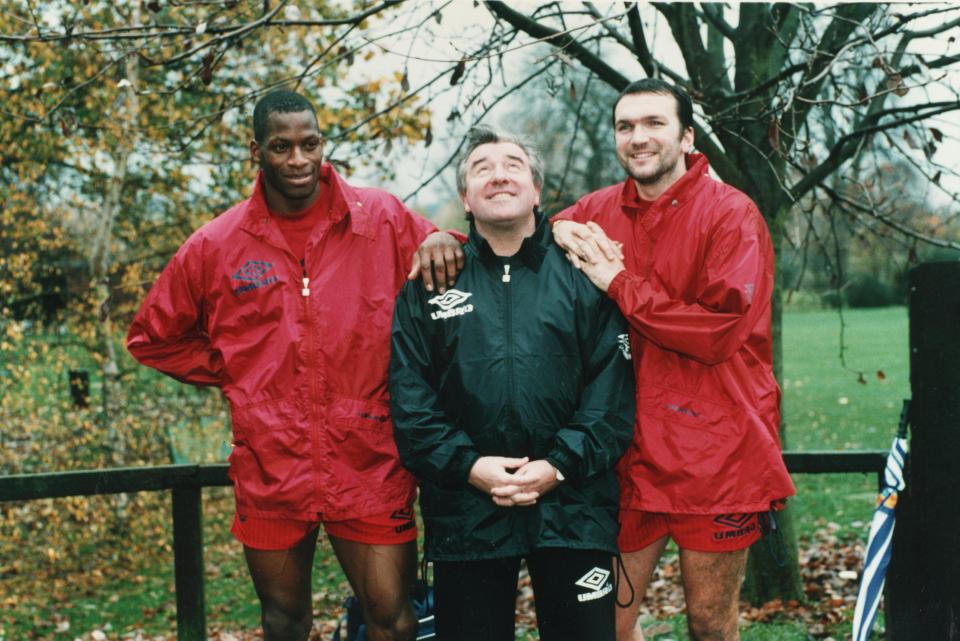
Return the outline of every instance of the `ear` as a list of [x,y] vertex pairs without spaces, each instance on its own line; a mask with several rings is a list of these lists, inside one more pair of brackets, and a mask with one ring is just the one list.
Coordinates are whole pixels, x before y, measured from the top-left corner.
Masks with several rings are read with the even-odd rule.
[[541,203],[542,186],[535,186],[535,196],[534,207],[540,207]]
[[682,152],[686,154],[691,152],[694,146],[694,130],[692,127],[688,127],[683,133],[681,140],[681,146]]
[[251,163],[255,166],[260,167],[260,151],[259,146],[256,140],[251,140],[249,145],[250,149],[250,157]]

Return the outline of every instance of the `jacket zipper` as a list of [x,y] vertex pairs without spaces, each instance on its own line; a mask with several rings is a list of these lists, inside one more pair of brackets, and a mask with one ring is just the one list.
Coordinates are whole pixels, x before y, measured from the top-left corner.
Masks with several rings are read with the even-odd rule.
[[514,352],[512,318],[512,303],[510,264],[504,264],[504,272],[500,280],[504,283],[505,309],[505,324],[507,351],[507,370],[508,398],[507,402],[509,422],[512,427],[516,422],[516,418],[514,384]]
[[[318,394],[316,378],[318,374],[317,358],[314,341],[314,326],[310,303],[309,277],[306,268],[306,256],[301,264],[302,270],[302,287],[300,291],[304,307],[304,312],[306,323],[307,367],[310,391],[309,397],[306,401],[310,427],[314,437],[313,460],[315,474],[323,468],[320,464],[321,451],[319,421],[317,414],[317,404]],[[323,493],[319,491],[318,496],[322,497]],[[321,479],[317,478],[318,485]]]

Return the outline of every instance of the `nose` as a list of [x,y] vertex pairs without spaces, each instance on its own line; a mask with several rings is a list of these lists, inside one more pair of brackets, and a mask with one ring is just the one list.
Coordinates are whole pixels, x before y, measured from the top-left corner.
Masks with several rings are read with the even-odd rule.
[[301,166],[307,163],[307,159],[302,148],[298,145],[294,145],[288,158],[288,164],[294,166]]
[[646,131],[645,127],[639,126],[633,127],[632,134],[630,140],[631,144],[635,146],[641,146],[648,141],[649,137]]
[[496,164],[493,168],[491,175],[491,182],[497,183],[506,182],[509,178],[508,172],[504,166],[500,164]]

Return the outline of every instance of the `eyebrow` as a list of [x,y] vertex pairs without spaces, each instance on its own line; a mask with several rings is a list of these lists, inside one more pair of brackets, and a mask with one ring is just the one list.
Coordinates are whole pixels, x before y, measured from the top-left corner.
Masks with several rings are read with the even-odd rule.
[[[275,134],[267,138],[267,143],[282,142],[289,143],[294,141],[294,138],[281,134]],[[318,133],[313,133],[299,140],[302,142],[309,142],[314,140],[323,141],[323,137]]]
[[[472,169],[479,164],[486,162],[490,162],[489,157],[483,156],[470,163],[469,168]],[[522,163],[526,162],[524,158],[518,155],[513,154],[509,154],[505,157],[509,160],[518,161]]]

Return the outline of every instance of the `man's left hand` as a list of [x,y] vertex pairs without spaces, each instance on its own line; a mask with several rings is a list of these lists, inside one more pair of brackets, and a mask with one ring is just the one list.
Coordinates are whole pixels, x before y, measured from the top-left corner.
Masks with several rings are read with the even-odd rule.
[[557,469],[547,460],[541,459],[528,462],[517,469],[514,473],[512,478],[511,495],[505,496],[502,492],[503,488],[494,488],[492,492],[496,501],[497,497],[503,501],[511,501],[517,505],[533,505],[537,499],[561,484],[557,477]]
[[596,287],[605,292],[616,275],[625,269],[624,262],[619,258],[609,259],[601,255],[596,261],[592,262],[581,261],[579,266],[582,271]]
[[458,274],[464,266],[464,254],[463,249],[459,241],[449,233],[438,231],[427,236],[414,255],[411,269],[407,276],[408,281],[422,276],[424,286],[427,291],[433,291],[435,286],[441,294],[448,288],[454,285]]

